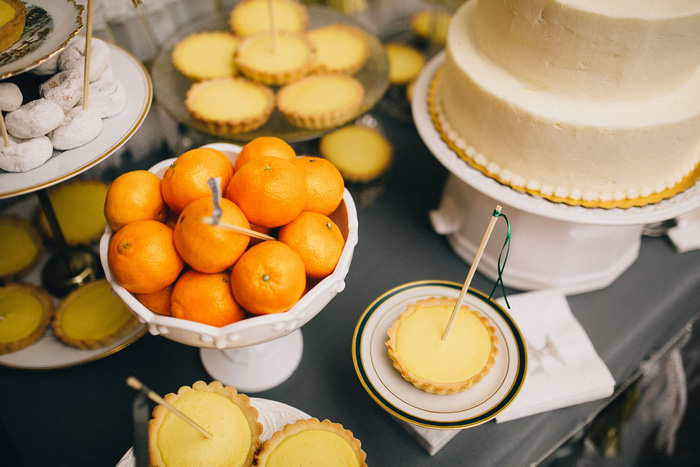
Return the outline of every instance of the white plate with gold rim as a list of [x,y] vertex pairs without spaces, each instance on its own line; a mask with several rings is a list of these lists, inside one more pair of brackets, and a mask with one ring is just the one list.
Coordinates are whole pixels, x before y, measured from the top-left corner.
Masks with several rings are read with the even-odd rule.
[[505,310],[481,292],[471,289],[465,295],[463,303],[480,312],[489,319],[495,328],[499,343],[499,352],[494,366],[482,381],[462,392],[448,395],[431,394],[416,388],[402,377],[394,367],[387,353],[387,331],[409,304],[421,299],[438,296],[458,298],[462,285],[454,282],[434,280],[427,280],[404,284],[386,292],[376,299],[366,310],[358,322],[353,338],[352,355],[357,375],[369,395],[385,410],[397,418],[415,425],[436,429],[460,429],[479,425],[492,419],[513,401],[523,384],[527,366],[526,348],[523,337],[515,323]]
[[[281,429],[287,424],[295,422],[301,419],[308,419],[312,417],[298,409],[283,403],[266,399],[250,397],[250,404],[257,409],[259,413],[259,421],[263,427],[263,431],[261,435],[261,440],[264,441],[268,439],[277,431]],[[129,449],[118,463],[116,467],[136,467],[136,461],[133,448]]]

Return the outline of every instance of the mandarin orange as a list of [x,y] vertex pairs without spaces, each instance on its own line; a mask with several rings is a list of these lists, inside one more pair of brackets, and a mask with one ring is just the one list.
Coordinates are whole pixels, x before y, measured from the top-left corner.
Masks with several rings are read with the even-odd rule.
[[219,327],[239,321],[245,318],[245,314],[233,296],[230,283],[229,273],[204,273],[191,269],[184,273],[173,286],[171,308],[173,317],[197,322]]
[[171,285],[159,291],[151,293],[140,293],[135,295],[138,300],[151,311],[155,313],[168,316],[171,315],[171,297],[173,286]]
[[225,192],[233,173],[233,165],[226,155],[222,152],[212,148],[196,148],[181,154],[165,171],[162,181],[162,196],[169,207],[178,214],[192,201],[205,196],[212,196],[208,183],[209,178],[220,178],[222,192]]
[[292,163],[304,174],[305,178],[308,196],[304,211],[311,211],[326,215],[333,213],[341,203],[344,192],[344,181],[342,176],[338,169],[330,161],[319,157],[306,156],[295,159]]
[[287,160],[291,162],[297,157],[296,152],[290,145],[280,138],[272,136],[262,136],[254,139],[244,145],[237,157],[234,164],[234,172],[238,171],[244,164],[254,159],[265,156],[279,157]]
[[327,216],[312,211],[304,211],[291,222],[281,227],[278,236],[278,240],[289,246],[301,256],[305,266],[306,275],[311,278],[324,278],[333,272],[342,253],[345,243],[344,238],[337,225]]
[[185,264],[175,248],[172,229],[160,222],[152,220],[141,220],[129,223],[114,233],[110,240],[108,248],[108,265],[117,283],[132,293],[152,293],[163,289],[174,282],[178,277]]
[[301,213],[308,197],[304,175],[292,162],[276,157],[264,156],[250,161],[239,169],[232,178],[225,196],[239,206],[246,216],[250,223],[269,228],[274,228],[288,223]]
[[[201,272],[210,273],[220,272],[232,266],[233,264],[247,248],[250,237],[219,226],[208,225],[201,219],[212,215],[213,206],[211,197],[204,197],[190,203],[182,212],[174,228],[174,237],[175,245],[181,257],[193,268]],[[250,225],[240,208],[234,203],[227,199],[221,199],[220,206],[222,213],[221,222],[249,229]]]
[[231,286],[234,295],[239,304],[253,314],[267,314],[286,312],[296,303],[305,291],[306,279],[303,262],[300,256],[288,246],[278,241],[266,241],[248,249],[234,265],[231,274]]
[[118,230],[125,225],[136,220],[151,220],[164,221],[169,210],[163,199],[161,192],[161,179],[155,174],[145,170],[133,170],[125,173],[117,177],[110,185],[107,192],[104,207],[104,214],[107,222],[114,231]]

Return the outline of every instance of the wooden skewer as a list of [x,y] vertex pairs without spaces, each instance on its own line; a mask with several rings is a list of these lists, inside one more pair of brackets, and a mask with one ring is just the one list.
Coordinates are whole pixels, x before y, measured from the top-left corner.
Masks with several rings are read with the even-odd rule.
[[164,406],[167,409],[201,433],[204,436],[208,439],[212,439],[212,435],[199,425],[176,408],[167,402],[159,395],[142,384],[137,378],[131,376],[127,378],[127,384],[131,387],[139,391],[143,391],[150,399],[159,404]]
[[8,135],[4,119],[4,117],[0,111],[0,131],[2,134],[5,146],[7,148],[11,147],[11,142]]
[[268,0],[269,17],[270,29],[272,49],[272,53],[274,56],[277,52],[277,33],[275,25],[273,10],[273,0]]
[[88,107],[89,74],[90,70],[91,42],[92,26],[93,0],[88,0],[87,4],[86,23],[86,38],[84,55],[85,55],[83,90],[83,94],[82,109],[87,111]]
[[[460,308],[463,300],[468,290],[484,250],[489,239],[496,222],[498,219],[497,215],[493,215],[490,220],[483,238],[479,246],[474,260],[470,268],[466,279],[449,320],[442,337],[443,342],[446,340]],[[497,205],[495,209],[494,214],[501,211],[501,206]]]
[[218,226],[229,230],[263,240],[275,240],[275,238],[266,234],[258,232],[253,230],[219,221],[210,216],[201,217],[201,221],[206,224],[214,226]]

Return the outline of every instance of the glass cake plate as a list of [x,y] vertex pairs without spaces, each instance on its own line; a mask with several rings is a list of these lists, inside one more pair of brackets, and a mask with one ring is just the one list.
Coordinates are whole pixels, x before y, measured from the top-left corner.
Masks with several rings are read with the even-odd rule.
[[352,343],[352,356],[357,375],[368,394],[385,410],[395,417],[415,425],[436,429],[460,429],[479,425],[492,419],[512,402],[523,385],[527,366],[526,346],[523,337],[516,324],[505,310],[482,293],[471,288],[465,296],[463,303],[480,312],[489,319],[495,328],[499,343],[499,352],[494,366],[482,381],[460,393],[445,395],[431,394],[416,388],[402,377],[394,367],[387,353],[387,331],[409,304],[421,299],[437,296],[458,297],[463,284],[444,281],[429,280],[407,283],[385,292],[368,307],[357,324]]
[[[171,55],[174,47],[179,41],[190,34],[203,31],[228,30],[228,13],[213,13],[197,19],[181,29],[164,43],[154,61],[152,69],[156,100],[174,120],[190,128],[215,137],[221,140],[245,143],[259,136],[274,135],[292,143],[313,139],[333,129],[317,130],[301,128],[291,125],[279,111],[275,110],[266,124],[254,131],[236,134],[215,132],[193,118],[184,104],[186,94],[192,82],[175,69],[172,63]],[[370,55],[364,67],[354,75],[363,85],[365,89],[364,98],[356,114],[349,119],[350,121],[372,109],[382,97],[388,88],[388,61],[382,44],[377,37],[365,31],[370,41]],[[356,21],[332,8],[319,5],[307,5],[309,16],[309,24],[307,30],[333,23],[341,23],[361,27]]]

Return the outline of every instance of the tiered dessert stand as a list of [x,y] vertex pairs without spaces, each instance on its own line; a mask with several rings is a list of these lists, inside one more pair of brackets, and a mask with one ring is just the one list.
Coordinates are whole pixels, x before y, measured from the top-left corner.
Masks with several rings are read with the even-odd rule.
[[[217,327],[153,313],[140,303],[132,294],[115,282],[107,262],[107,247],[113,231],[107,226],[100,244],[100,255],[106,275],[117,295],[122,298],[139,320],[147,325],[149,332],[188,345],[200,348],[200,354],[204,367],[213,378],[242,392],[259,392],[279,385],[292,375],[301,361],[303,350],[303,340],[300,328],[320,312],[345,286],[344,279],[348,272],[355,246],[358,240],[358,224],[356,207],[350,194],[346,188],[341,204],[337,210],[329,216],[338,226],[345,238],[345,246],[334,272],[316,284],[287,312],[253,317],[222,327]],[[240,151],[240,147],[229,143],[216,143],[205,146],[223,151],[233,162]],[[149,170],[161,177],[174,159],[168,159],[160,162]]]
[[[111,51],[114,79],[128,84],[126,107],[117,115],[105,120],[102,133],[86,145],[66,151],[56,151],[46,163],[30,171],[13,173],[0,171],[0,200],[36,192],[58,250],[25,278],[29,282],[40,284],[54,296],[61,297],[78,287],[103,275],[98,256],[93,249],[86,247],[70,247],[66,244],[52,208],[47,189],[52,186],[71,179],[103,161],[113,154],[132,137],[144,120],[150,108],[153,96],[151,79],[142,63],[127,51],[111,43],[107,43]],[[16,76],[27,72],[63,50],[82,28],[82,8],[70,1],[33,0],[27,5],[40,25],[28,24],[23,35],[18,42],[4,53],[14,54],[12,60],[0,61],[0,77]],[[16,352],[0,356],[0,365],[25,369],[53,369],[88,362],[115,352],[143,335],[144,329],[140,327],[109,346],[95,350],[73,349],[60,343],[49,331],[33,345]],[[10,206],[5,212],[27,218],[35,210],[29,199]]]
[[[622,274],[638,257],[644,225],[670,219],[686,213],[700,206],[700,187],[698,183],[681,193],[655,204],[625,209],[586,208],[548,201],[503,185],[470,166],[448,147],[432,122],[427,98],[432,80],[444,61],[444,51],[428,63],[418,78],[412,102],[413,117],[420,135],[433,154],[449,171],[439,208],[431,213],[431,220],[436,231],[447,236],[456,254],[466,261],[471,261],[478,247],[483,229],[483,219],[488,218],[495,204],[501,204],[512,225],[511,248],[503,278],[506,286],[525,290],[549,288],[556,288],[569,295],[602,289],[606,287]],[[482,273],[494,281],[498,276],[498,258],[502,245],[492,242],[486,249],[480,265]],[[499,225],[493,235],[503,238],[505,232],[498,233]]]

